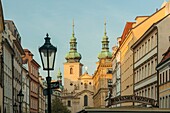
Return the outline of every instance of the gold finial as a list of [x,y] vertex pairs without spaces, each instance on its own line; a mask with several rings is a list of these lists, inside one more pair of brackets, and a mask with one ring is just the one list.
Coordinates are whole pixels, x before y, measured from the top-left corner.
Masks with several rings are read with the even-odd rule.
[[106,35],[107,34],[106,29],[106,19],[105,17],[104,24],[104,34]]
[[72,28],[73,32],[72,34],[74,37],[74,25],[75,27],[74,23],[74,19],[73,18]]

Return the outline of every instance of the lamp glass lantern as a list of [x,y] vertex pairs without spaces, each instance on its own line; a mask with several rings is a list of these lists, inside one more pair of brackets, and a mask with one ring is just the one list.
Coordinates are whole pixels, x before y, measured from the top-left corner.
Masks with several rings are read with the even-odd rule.
[[16,102],[13,106],[15,112],[16,110],[17,112],[17,106]]
[[21,89],[18,95],[17,94],[18,100],[21,104],[22,103],[24,98],[24,93],[23,95]]
[[57,53],[57,48],[53,46],[50,42],[50,38],[48,34],[47,34],[45,38],[45,41],[44,45],[39,48],[40,55],[43,67],[43,70],[54,70],[54,66],[56,51]]

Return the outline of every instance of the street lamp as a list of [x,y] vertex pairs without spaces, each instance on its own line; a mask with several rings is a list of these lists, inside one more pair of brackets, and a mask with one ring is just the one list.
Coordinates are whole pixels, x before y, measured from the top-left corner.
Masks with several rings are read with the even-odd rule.
[[54,66],[56,51],[57,53],[57,48],[53,46],[50,42],[50,38],[48,34],[48,32],[45,38],[44,37],[45,41],[44,45],[39,48],[39,51],[43,67],[43,70],[47,70],[48,72],[48,76],[46,77],[47,83],[47,87],[48,103],[48,113],[51,113],[51,89],[50,82],[51,84],[50,70],[54,70]]
[[23,94],[21,89],[18,95],[17,95],[19,103],[19,107],[20,113],[22,113],[21,106],[24,98],[24,94]]
[[15,113],[17,110],[17,106],[16,102],[13,106],[14,112]]

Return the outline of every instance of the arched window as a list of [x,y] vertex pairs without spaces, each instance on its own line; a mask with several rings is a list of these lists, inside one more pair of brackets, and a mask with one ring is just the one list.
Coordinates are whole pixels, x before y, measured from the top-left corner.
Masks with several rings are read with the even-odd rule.
[[73,74],[73,68],[70,68],[70,74]]
[[88,96],[86,94],[84,97],[84,106],[88,106]]

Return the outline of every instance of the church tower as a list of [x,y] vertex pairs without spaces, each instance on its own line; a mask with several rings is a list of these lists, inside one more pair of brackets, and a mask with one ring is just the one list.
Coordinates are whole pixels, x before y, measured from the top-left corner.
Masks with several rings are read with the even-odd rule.
[[111,57],[112,59],[112,54],[109,50],[109,43],[107,34],[106,29],[106,20],[104,23],[104,35],[102,39],[102,50],[99,54],[98,57],[99,61],[97,63],[97,69],[94,74],[93,77],[93,83],[95,88],[94,89],[94,95],[93,97],[94,107],[99,107],[104,108],[106,105],[106,103],[103,98],[100,97],[106,97],[107,94],[108,96],[108,90],[109,92],[108,85],[108,81],[111,81],[112,79],[112,72],[111,74],[112,68],[112,64]]
[[102,39],[102,50],[99,54],[98,57],[99,61],[101,59],[111,59],[112,57],[111,51],[110,53],[109,50],[109,43],[107,34],[106,29],[106,22],[105,20],[104,27],[104,35]]
[[82,68],[83,64],[80,63],[81,58],[81,54],[77,52],[77,44],[74,32],[74,20],[73,22],[73,26],[72,24],[73,29],[72,38],[71,36],[70,43],[70,50],[66,55],[65,59],[68,61],[64,63],[64,87],[71,91],[73,90],[72,83],[73,85],[75,81],[76,82],[80,76],[81,74],[82,76]]

